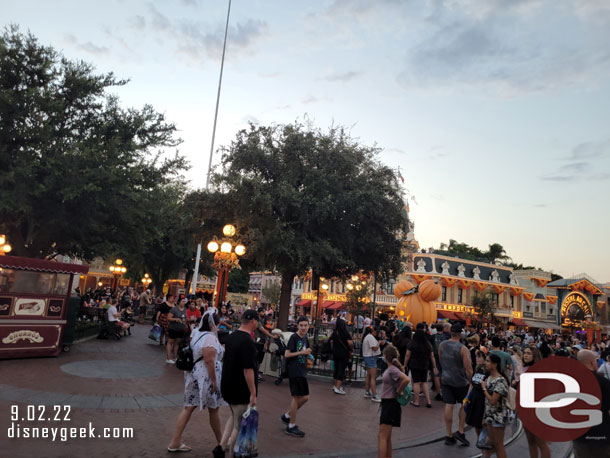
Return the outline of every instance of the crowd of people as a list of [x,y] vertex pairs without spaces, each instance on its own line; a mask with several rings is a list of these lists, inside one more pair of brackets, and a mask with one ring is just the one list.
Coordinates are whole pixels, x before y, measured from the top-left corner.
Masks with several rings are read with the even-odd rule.
[[[595,373],[602,389],[603,406],[610,404],[610,345],[607,338],[590,346],[576,337],[475,327],[446,322],[413,324],[382,313],[373,319],[363,315],[355,315],[349,323],[344,313],[328,320],[333,329],[328,340],[333,363],[333,393],[345,396],[343,382],[358,359],[366,370],[363,396],[380,405],[378,440],[378,458],[392,457],[392,429],[401,426],[402,405],[399,401],[408,386],[413,390],[409,408],[433,407],[433,399],[444,403],[442,416],[446,429],[445,444],[471,446],[464,431],[467,425],[475,429],[478,447],[485,456],[505,457],[505,430],[517,417],[509,402],[510,390],[518,388],[520,376],[539,360],[554,357],[570,357],[578,360]],[[128,309],[138,317],[154,304],[153,322],[163,328],[159,343],[166,346],[166,364],[176,363],[179,346],[189,342],[195,363],[192,371],[185,371],[184,406],[178,417],[174,434],[168,446],[168,451],[190,451],[190,447],[182,443],[181,437],[193,411],[208,409],[209,423],[217,442],[213,452],[215,457],[232,456],[241,417],[247,409],[256,406],[257,389],[260,378],[259,368],[269,344],[280,336],[273,328],[273,314],[264,308],[236,312],[230,303],[222,304],[219,311],[201,297],[169,295],[152,299],[149,291],[137,292],[126,290],[117,296],[93,295],[83,298],[84,307],[107,306],[108,314],[119,320]],[[310,319],[303,315],[295,321],[296,330],[287,341],[284,355],[291,396],[286,412],[280,416],[287,434],[301,438],[306,435],[297,424],[297,413],[309,401],[308,370],[314,363],[313,347],[309,337]],[[548,443],[524,427],[531,458],[551,457]],[[605,445],[574,441],[575,450],[583,451],[578,457],[597,452],[595,447]],[[223,428],[220,421],[219,408],[229,405],[231,416]],[[610,427],[607,408],[604,414],[604,427]],[[458,427],[453,426],[454,412],[458,409]],[[382,372],[380,390],[377,386],[378,371]],[[360,358],[353,357],[359,351]]]

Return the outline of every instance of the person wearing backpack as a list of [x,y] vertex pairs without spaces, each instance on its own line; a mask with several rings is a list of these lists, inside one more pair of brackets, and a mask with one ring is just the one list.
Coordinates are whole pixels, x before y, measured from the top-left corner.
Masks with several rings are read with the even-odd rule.
[[214,307],[210,307],[202,317],[200,327],[195,329],[191,332],[190,345],[193,363],[192,370],[184,372],[185,389],[184,394],[184,407],[178,416],[175,432],[167,449],[170,452],[187,452],[192,449],[181,441],[182,434],[193,412],[198,406],[200,410],[208,409],[210,426],[216,438],[217,444],[213,451],[214,458],[224,457],[224,452],[221,445],[222,432],[219,414],[219,408],[228,404],[223,400],[220,390],[222,370],[222,362],[224,350],[217,337],[217,328],[219,321],[219,315]]
[[507,400],[510,384],[507,378],[501,371],[502,362],[501,357],[494,353],[487,354],[485,366],[489,376],[481,384],[485,398],[485,406],[483,422],[488,434],[489,440],[493,447],[498,458],[506,458],[506,451],[504,445],[505,428],[510,422],[510,411],[507,405]]

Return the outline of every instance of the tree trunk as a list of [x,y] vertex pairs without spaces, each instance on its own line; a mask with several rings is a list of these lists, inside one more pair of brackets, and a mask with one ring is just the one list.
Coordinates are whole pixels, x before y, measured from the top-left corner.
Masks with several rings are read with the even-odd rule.
[[281,289],[279,304],[278,325],[279,328],[285,331],[287,330],[291,294],[293,281],[295,276],[295,273],[291,271],[285,271],[287,272],[282,272]]

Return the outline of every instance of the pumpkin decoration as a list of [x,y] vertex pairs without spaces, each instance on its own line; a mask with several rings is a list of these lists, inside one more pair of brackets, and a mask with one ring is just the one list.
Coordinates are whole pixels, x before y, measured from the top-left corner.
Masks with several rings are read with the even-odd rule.
[[[437,318],[437,313],[435,304],[431,302],[439,297],[441,293],[441,287],[432,280],[426,280],[420,284],[418,292],[400,296],[396,309],[399,316],[404,317],[408,321],[414,324],[422,322],[431,323],[435,322]],[[398,297],[397,291],[403,289],[405,285],[403,284],[399,289],[395,287],[394,292]],[[411,286],[403,291],[407,291],[412,288],[411,283],[404,281]],[[396,285],[398,287],[402,282]]]
[[406,280],[402,280],[397,283],[396,284],[393,289],[393,292],[396,297],[402,297],[403,293],[413,288],[414,286],[413,284]]
[[442,290],[440,285],[436,283],[432,280],[426,280],[419,285],[419,295],[423,301],[434,301],[440,297]]

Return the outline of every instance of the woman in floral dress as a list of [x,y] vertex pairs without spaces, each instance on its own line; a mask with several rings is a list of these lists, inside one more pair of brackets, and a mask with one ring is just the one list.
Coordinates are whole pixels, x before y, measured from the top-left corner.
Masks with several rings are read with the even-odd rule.
[[509,391],[509,383],[507,378],[500,372],[501,364],[501,360],[498,355],[490,353],[486,359],[486,369],[489,375],[481,384],[485,398],[485,407],[483,419],[483,424],[487,430],[488,436],[498,458],[506,458],[506,453],[504,445],[504,440],[505,428],[510,422],[510,412],[506,405]]
[[222,368],[222,359],[224,350],[218,340],[217,333],[217,326],[219,322],[219,316],[215,307],[209,307],[202,318],[200,327],[192,331],[190,343],[193,354],[194,367],[191,372],[185,370],[185,383],[184,406],[178,417],[175,433],[168,447],[168,451],[188,451],[192,449],[181,442],[181,436],[193,412],[198,406],[200,410],[208,409],[210,424],[217,441],[217,447],[213,450],[214,456],[224,456],[220,444],[222,434],[218,408],[228,404],[221,398],[220,387]]

